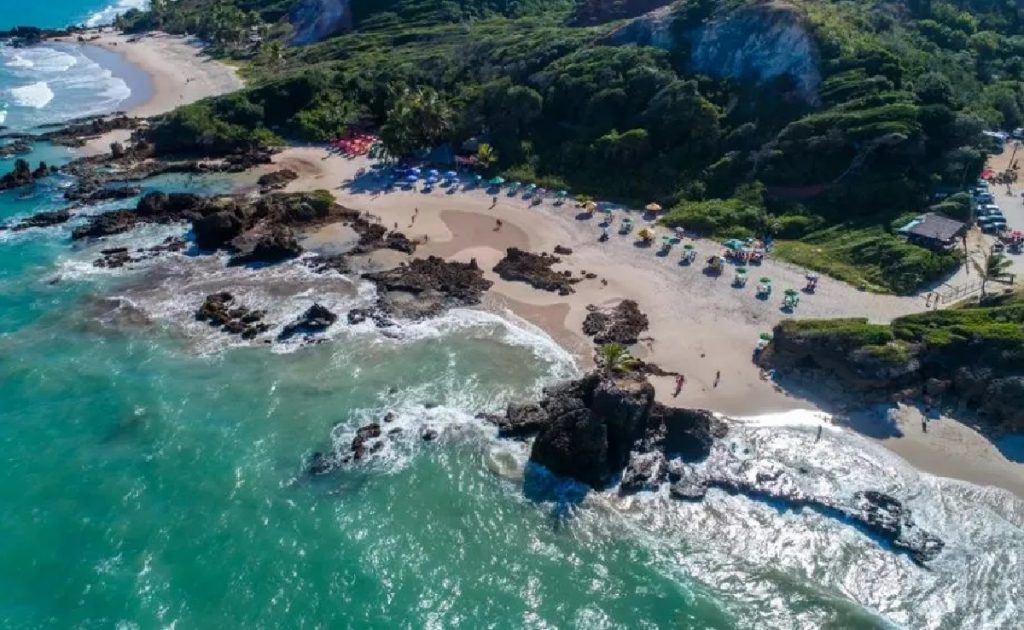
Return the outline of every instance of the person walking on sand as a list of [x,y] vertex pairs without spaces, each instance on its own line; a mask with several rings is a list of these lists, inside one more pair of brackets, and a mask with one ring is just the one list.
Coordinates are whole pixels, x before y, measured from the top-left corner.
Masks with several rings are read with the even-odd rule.
[[676,376],[676,387],[674,392],[673,397],[678,397],[685,383],[685,377],[682,373]]
[[720,381],[721,376],[721,372],[720,371],[716,371],[716,373],[713,385],[714,388],[718,388],[717,387]]
[[815,443],[819,442],[822,436],[823,429],[822,425],[819,425],[817,431],[816,440],[815,438]]
[[492,203],[490,207],[491,208],[497,207],[496,206],[498,200],[497,196],[493,196],[492,199]]

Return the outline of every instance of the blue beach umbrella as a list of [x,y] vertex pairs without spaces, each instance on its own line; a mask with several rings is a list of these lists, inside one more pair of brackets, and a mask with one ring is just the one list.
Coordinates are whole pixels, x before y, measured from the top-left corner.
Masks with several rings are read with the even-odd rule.
[[414,167],[409,169],[409,173],[413,175],[418,176],[421,174],[421,169],[417,167]]
[[435,178],[439,176],[439,172],[435,169],[432,169],[428,171],[428,175],[431,177],[435,177]]
[[458,177],[458,176],[457,172],[453,171],[447,171],[445,175],[448,179],[454,179]]
[[438,178],[435,176],[431,176],[426,179],[427,184],[435,184],[438,182]]
[[413,183],[417,181],[418,177],[414,174],[410,174],[406,176],[406,181]]

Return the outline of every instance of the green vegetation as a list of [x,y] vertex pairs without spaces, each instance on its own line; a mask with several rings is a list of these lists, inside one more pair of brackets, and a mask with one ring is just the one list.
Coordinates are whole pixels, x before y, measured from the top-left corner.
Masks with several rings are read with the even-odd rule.
[[[1024,125],[1024,18],[1015,4],[975,0],[898,0],[794,1],[819,48],[820,102],[811,105],[793,98],[792,83],[784,78],[760,85],[697,76],[687,70],[690,39],[709,14],[752,3],[693,0],[677,5],[671,49],[607,44],[606,36],[620,23],[608,20],[634,14],[661,3],[636,0],[608,3],[585,0],[354,0],[352,32],[301,49],[280,45],[289,37],[288,0],[180,0],[157,3],[149,13],[132,12],[120,21],[128,29],[160,28],[199,33],[225,54],[246,60],[251,89],[169,116],[164,125],[215,147],[282,136],[321,141],[352,127],[379,129],[391,155],[403,156],[445,141],[459,148],[472,138],[485,142],[487,170],[517,179],[642,205],[654,199],[669,209],[665,222],[721,237],[772,234],[783,240],[781,256],[874,290],[906,293],[950,270],[957,261],[905,243],[889,229],[896,218],[928,209],[933,190],[959,190],[978,175],[985,158],[980,129]],[[960,218],[970,212],[961,196],[938,203],[934,209]]]
[[618,373],[623,373],[628,372],[638,367],[639,361],[633,357],[627,348],[622,343],[610,343],[601,345],[597,349],[597,361],[604,369]]

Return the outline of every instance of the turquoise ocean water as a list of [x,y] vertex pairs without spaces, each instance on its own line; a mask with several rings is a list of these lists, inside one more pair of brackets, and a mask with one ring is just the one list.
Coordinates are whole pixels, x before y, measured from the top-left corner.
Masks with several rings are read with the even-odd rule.
[[[186,233],[185,225],[148,228],[101,243],[71,243],[70,226],[0,233],[0,588],[0,628],[210,627],[725,628],[1018,627],[1024,576],[1024,504],[1006,493],[922,475],[878,447],[845,433],[826,433],[827,449],[807,450],[817,425],[791,420],[752,422],[733,430],[748,446],[812,468],[824,488],[842,494],[861,487],[884,488],[906,498],[920,523],[947,541],[947,551],[926,570],[881,547],[864,534],[823,516],[712,492],[704,503],[683,505],[658,494],[622,499],[611,493],[593,493],[576,508],[523,492],[524,444],[500,441],[472,415],[536,394],[543,385],[578,373],[572,358],[538,330],[509,318],[466,309],[384,334],[368,326],[337,326],[328,343],[304,348],[235,343],[191,319],[204,294],[227,288],[280,326],[317,299],[338,311],[373,300],[372,290],[355,279],[314,277],[297,263],[263,270],[224,267],[222,259],[171,255],[132,270],[103,271],[90,265],[103,247],[141,246]],[[7,124],[24,128],[95,108],[120,106],[132,81],[99,60],[92,86],[69,87],[92,53],[46,47],[0,54],[0,92],[45,81],[55,95],[41,107],[10,104]],[[402,435],[366,466],[313,479],[302,474],[310,453],[350,441],[356,428],[394,410]],[[63,205],[57,176],[26,190],[0,193],[0,223]],[[147,184],[149,189],[227,192],[238,180],[165,178]],[[107,5],[66,2],[52,24],[78,19]],[[64,149],[39,145],[30,159],[60,163],[72,157]],[[439,441],[424,443],[416,435],[427,425],[441,432]]]

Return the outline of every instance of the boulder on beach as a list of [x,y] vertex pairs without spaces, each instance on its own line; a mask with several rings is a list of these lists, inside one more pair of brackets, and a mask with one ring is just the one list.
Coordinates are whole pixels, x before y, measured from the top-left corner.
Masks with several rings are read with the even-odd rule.
[[572,285],[581,280],[572,277],[566,272],[553,271],[552,266],[560,262],[559,258],[546,253],[536,254],[513,247],[507,249],[505,255],[492,270],[505,280],[525,282],[538,289],[557,293],[561,295],[568,295],[574,292]]
[[282,340],[287,339],[299,334],[308,335],[324,332],[337,321],[338,316],[325,307],[319,304],[313,304],[296,320],[281,331],[278,338]]

